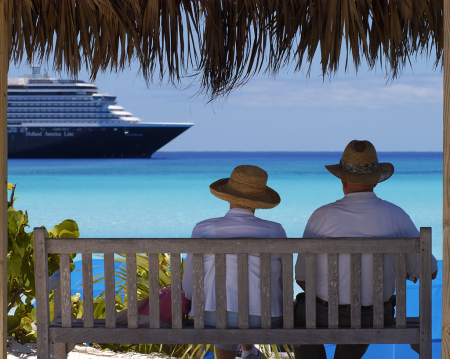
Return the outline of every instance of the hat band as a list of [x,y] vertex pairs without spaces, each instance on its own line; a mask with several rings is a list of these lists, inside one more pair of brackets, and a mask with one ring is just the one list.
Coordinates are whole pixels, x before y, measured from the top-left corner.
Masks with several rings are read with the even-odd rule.
[[357,164],[353,164],[340,160],[340,164],[341,168],[350,173],[365,174],[374,172],[378,171],[379,167],[379,163],[377,162],[372,163],[368,164],[359,165]]

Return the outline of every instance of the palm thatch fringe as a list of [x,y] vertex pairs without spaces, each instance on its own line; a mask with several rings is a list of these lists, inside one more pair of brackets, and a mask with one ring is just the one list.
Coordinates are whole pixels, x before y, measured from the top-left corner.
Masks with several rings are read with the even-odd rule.
[[134,58],[140,62],[143,76],[149,82],[153,82],[155,74],[160,82],[165,78],[174,83],[184,76],[192,76],[200,82],[202,92],[213,98],[226,94],[245,83],[253,76],[262,71],[275,76],[283,67],[293,66],[297,72],[307,64],[309,72],[313,57],[320,56],[323,77],[336,72],[344,55],[346,71],[351,60],[357,70],[364,58],[370,69],[380,63],[390,77],[395,78],[412,57],[422,53],[429,57],[434,52],[437,66],[441,63],[443,51],[443,0],[176,0],[5,0],[9,3],[7,16],[11,23],[10,59],[17,64],[24,60],[52,61],[55,71],[63,71],[75,77],[82,66],[86,67],[94,80],[99,71],[122,71]]

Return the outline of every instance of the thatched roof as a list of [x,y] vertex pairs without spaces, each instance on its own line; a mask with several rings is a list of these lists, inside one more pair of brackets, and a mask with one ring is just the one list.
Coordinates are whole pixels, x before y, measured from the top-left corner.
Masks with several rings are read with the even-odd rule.
[[183,0],[7,0],[12,29],[10,57],[16,64],[25,57],[27,61],[38,60],[52,60],[55,70],[75,75],[85,65],[94,79],[98,71],[120,71],[134,59],[140,60],[142,75],[150,82],[154,76],[176,82],[183,76],[195,75],[205,93],[213,97],[227,93],[261,71],[274,74],[287,65],[297,70],[309,67],[314,56],[320,56],[323,75],[332,75],[338,68],[344,50],[345,68],[350,60],[357,69],[365,59],[370,69],[380,63],[391,77],[396,77],[408,61],[419,53],[434,54],[438,65],[443,54],[443,0],[199,0],[195,1]]

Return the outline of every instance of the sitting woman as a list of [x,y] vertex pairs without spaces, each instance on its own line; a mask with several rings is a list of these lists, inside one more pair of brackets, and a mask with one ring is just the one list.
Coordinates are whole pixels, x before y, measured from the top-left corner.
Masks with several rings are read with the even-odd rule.
[[[230,203],[230,209],[224,217],[209,219],[198,223],[193,230],[191,238],[230,238],[234,237],[259,238],[286,238],[286,234],[282,226],[278,223],[260,219],[254,216],[255,208],[268,209],[277,206],[280,202],[280,198],[277,192],[266,186],[268,174],[258,166],[244,165],[235,168],[229,178],[221,179],[210,185],[210,190],[213,195]],[[248,255],[249,283],[249,328],[261,328],[260,288],[260,255]],[[227,328],[238,328],[238,296],[237,255],[226,255]],[[204,282],[205,326],[216,328],[215,274],[215,256],[211,254],[203,255],[204,261]],[[282,285],[281,254],[271,254],[271,305],[272,327],[282,326]],[[187,254],[182,285],[187,299],[195,300],[193,296],[193,254]],[[235,359],[238,344],[232,345],[215,344],[217,359]],[[261,353],[251,344],[242,345],[244,358],[249,359],[261,358]],[[194,303],[192,303],[192,309],[189,315],[194,316]]]

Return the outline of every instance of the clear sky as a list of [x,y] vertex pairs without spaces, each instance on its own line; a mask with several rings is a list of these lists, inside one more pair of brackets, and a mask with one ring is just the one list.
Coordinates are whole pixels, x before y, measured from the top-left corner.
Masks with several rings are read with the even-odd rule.
[[[306,77],[306,66],[304,72],[284,71],[275,80],[261,74],[241,88],[235,91],[226,99],[207,104],[207,100],[200,96],[196,96],[196,87],[184,89],[189,83],[185,82],[177,88],[169,85],[152,85],[148,88],[139,73],[137,64],[119,74],[107,73],[100,74],[95,82],[100,92],[116,95],[118,104],[145,121],[158,122],[188,122],[190,106],[193,127],[164,147],[162,151],[341,151],[351,139],[367,139],[374,143],[378,151],[442,151],[443,76],[440,69],[434,70],[434,61],[419,58],[404,70],[400,78],[392,81],[386,78],[384,70],[368,71],[364,64],[356,76],[353,67],[345,73],[342,68],[334,77],[322,79],[317,60],[310,77]],[[18,69],[11,63],[9,77],[32,73],[27,64],[22,64]],[[49,66],[44,64],[42,69],[47,69],[50,76],[66,78],[65,74],[59,75],[54,73]],[[82,72],[79,76],[79,80],[88,80],[88,73]]]

